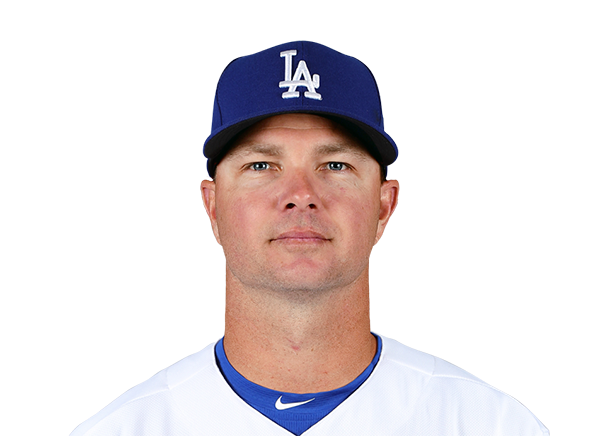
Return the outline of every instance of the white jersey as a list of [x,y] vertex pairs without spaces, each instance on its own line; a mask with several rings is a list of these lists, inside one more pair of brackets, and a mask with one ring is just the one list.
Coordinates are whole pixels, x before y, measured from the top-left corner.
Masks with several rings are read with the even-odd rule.
[[[382,337],[382,352],[379,362],[369,377],[359,388],[328,415],[304,432],[303,436],[361,435],[438,436],[537,436],[549,435],[548,431],[540,421],[519,402],[448,362],[405,346],[393,340]],[[270,435],[291,436],[290,432],[272,421],[244,402],[229,386],[216,364],[214,348],[212,344],[203,350],[184,359],[160,372],[148,380],[126,392],[97,414],[77,427],[70,436],[141,436]]]

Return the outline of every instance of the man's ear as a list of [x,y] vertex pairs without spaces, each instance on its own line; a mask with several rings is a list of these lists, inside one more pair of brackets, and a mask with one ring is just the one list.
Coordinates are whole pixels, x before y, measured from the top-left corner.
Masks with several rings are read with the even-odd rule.
[[219,234],[217,221],[216,216],[216,199],[215,190],[216,186],[214,181],[204,180],[201,183],[201,188],[203,203],[206,211],[208,215],[211,222],[213,233],[218,243],[221,244]]
[[386,226],[397,205],[399,187],[399,183],[395,180],[387,180],[382,183],[381,188],[380,209],[377,233],[375,243],[377,243],[383,234]]

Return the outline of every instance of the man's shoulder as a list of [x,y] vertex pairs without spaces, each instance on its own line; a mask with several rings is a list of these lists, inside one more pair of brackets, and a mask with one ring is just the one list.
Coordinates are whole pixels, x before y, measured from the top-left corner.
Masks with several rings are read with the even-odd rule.
[[[454,426],[459,425],[504,428],[503,434],[509,434],[514,425],[517,432],[525,428],[531,430],[523,434],[548,434],[547,430],[539,420],[521,403],[514,398],[455,365],[432,355],[408,347],[392,339],[383,338],[382,358],[380,362],[380,371],[373,380],[378,396],[388,395],[388,401],[391,405],[394,401],[391,397],[401,391],[403,404],[401,408],[409,412],[406,416],[407,425],[412,420],[416,422],[433,412],[438,420],[435,425],[442,426],[447,425]],[[433,433],[437,432],[437,428],[430,428]]]
[[383,343],[383,353],[385,360],[398,366],[415,371],[427,377],[444,378],[451,378],[462,379],[478,383],[486,384],[485,382],[457,366],[444,360],[432,355],[409,347],[390,338],[382,337]]
[[107,425],[111,418],[118,417],[122,420],[123,415],[132,414],[151,414],[154,408],[160,410],[162,414],[168,414],[169,410],[173,409],[171,391],[177,388],[189,380],[214,366],[214,343],[209,345],[202,350],[189,356],[162,370],[150,378],[125,392],[97,413],[82,423],[72,432],[70,436],[81,436],[95,433],[89,432],[98,426]]

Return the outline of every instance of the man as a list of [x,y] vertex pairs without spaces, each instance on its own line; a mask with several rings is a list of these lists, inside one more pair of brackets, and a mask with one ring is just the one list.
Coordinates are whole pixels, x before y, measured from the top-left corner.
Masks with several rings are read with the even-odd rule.
[[168,368],[129,391],[76,429],[72,436],[129,435],[331,435],[548,435],[546,428],[520,403],[453,365],[370,332],[368,266],[371,249],[381,237],[397,203],[398,182],[385,179],[386,167],[397,158],[395,142],[384,131],[378,89],[369,69],[359,61],[313,42],[292,42],[232,61],[220,78],[215,99],[212,132],[204,145],[211,181],[201,182],[202,197],[216,238],[226,257],[226,322],[224,339]]

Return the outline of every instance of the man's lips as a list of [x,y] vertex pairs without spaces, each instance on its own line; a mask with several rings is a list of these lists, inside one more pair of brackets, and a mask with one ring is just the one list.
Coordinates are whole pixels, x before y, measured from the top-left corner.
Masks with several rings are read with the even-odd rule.
[[270,241],[293,242],[319,242],[326,241],[330,240],[320,233],[312,230],[294,230],[290,231],[287,231],[280,234],[275,238]]

